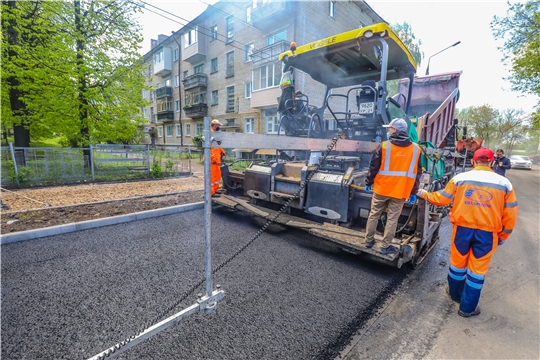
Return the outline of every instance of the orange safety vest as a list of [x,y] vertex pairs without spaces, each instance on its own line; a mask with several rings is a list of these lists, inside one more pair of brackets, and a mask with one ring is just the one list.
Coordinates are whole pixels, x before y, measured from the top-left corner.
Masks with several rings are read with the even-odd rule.
[[414,186],[416,180],[420,150],[418,145],[413,143],[405,147],[397,146],[388,141],[382,143],[381,163],[380,168],[374,180],[374,186],[373,191],[377,194],[399,199],[408,199]]

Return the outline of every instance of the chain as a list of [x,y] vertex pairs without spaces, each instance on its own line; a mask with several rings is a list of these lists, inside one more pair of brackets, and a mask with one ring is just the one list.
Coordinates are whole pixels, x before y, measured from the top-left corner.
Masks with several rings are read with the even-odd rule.
[[[286,201],[274,217],[268,220],[256,234],[233,254],[219,265],[212,271],[212,275],[216,273],[224,267],[241,253],[257,239],[272,223],[276,221],[278,217],[286,211],[292,201],[297,198],[310,180],[320,167],[335,146],[341,135],[338,134],[327,147],[321,161],[316,164],[314,170],[310,172],[305,180],[301,181],[300,186],[294,195]],[[133,335],[125,339],[114,346],[106,350],[96,358],[101,359],[107,358],[121,348],[130,342],[157,322],[176,307],[184,300],[187,298],[201,286],[205,283],[205,278],[203,278],[195,284],[176,301],[151,320],[145,323],[142,328]]]

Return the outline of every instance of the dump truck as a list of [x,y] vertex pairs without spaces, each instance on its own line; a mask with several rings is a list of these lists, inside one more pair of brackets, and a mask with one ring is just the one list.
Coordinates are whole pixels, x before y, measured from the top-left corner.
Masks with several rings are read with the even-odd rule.
[[[408,122],[410,138],[421,145],[423,170],[420,187],[430,191],[443,188],[454,174],[455,166],[457,121],[454,117],[455,106],[459,98],[459,72],[421,77],[415,76],[417,66],[409,50],[387,24],[380,23],[353,30],[300,46],[291,42],[291,49],[278,56],[283,65],[282,91],[278,108],[280,119],[278,135],[261,135],[214,133],[216,140],[237,147],[274,149],[276,159],[262,163],[254,161],[243,171],[232,171],[226,164],[222,168],[224,193],[212,200],[214,204],[245,212],[286,226],[304,230],[317,237],[333,242],[346,251],[356,254],[368,254],[376,259],[399,268],[405,264],[418,265],[437,242],[439,228],[448,209],[433,206],[420,199],[411,205],[404,205],[393,242],[400,250],[398,254],[383,255],[377,242],[371,249],[365,246],[365,227],[371,206],[372,194],[365,192],[364,186],[371,158],[379,143],[387,140],[387,131],[381,126],[396,118],[402,118]],[[299,71],[307,73],[319,84],[325,95],[321,104],[311,104],[309,98],[310,89],[303,89],[303,94],[295,95],[294,73]],[[391,80],[399,81],[397,95],[388,96],[387,82]],[[384,213],[379,223],[376,239],[381,240],[386,218]]]

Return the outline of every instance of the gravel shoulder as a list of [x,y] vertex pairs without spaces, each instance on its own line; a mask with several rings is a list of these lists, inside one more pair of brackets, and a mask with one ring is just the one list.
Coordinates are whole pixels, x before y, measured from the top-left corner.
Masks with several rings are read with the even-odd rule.
[[2,190],[2,201],[9,206],[10,210],[1,210],[1,233],[4,234],[41,228],[76,222],[108,217],[202,201],[203,190],[204,186],[203,178],[198,176],[160,180],[151,180],[135,182],[100,184],[86,184],[6,191]]

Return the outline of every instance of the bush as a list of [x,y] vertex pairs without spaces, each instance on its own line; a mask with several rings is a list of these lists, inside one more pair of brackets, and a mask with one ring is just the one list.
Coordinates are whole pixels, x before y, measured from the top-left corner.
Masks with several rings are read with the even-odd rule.
[[160,166],[158,162],[153,162],[151,166],[151,169],[150,174],[152,178],[161,178],[163,174],[162,168]]
[[7,162],[10,180],[14,183],[17,183],[17,179],[19,183],[24,183],[28,181],[28,175],[30,174],[31,170],[30,168],[24,167],[18,167],[18,173],[16,176],[15,172],[15,168],[14,164],[12,160],[8,160]]

